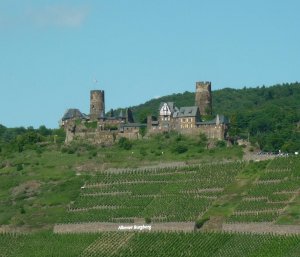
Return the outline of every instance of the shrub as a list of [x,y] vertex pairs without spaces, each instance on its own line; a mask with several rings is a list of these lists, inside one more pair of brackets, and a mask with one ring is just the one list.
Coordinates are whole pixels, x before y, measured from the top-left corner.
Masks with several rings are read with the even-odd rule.
[[182,141],[183,139],[183,135],[182,134],[178,134],[176,138],[175,139],[176,142]]
[[23,165],[21,164],[17,164],[17,168],[16,166],[17,171],[19,171],[23,170]]
[[27,213],[26,212],[23,206],[20,208],[20,213],[23,214]]
[[92,121],[94,122],[85,122],[84,124],[86,128],[95,129],[97,128],[97,123],[98,125],[97,121]]
[[92,157],[96,157],[97,155],[97,150],[93,150],[91,151],[90,151],[89,155]]
[[147,131],[147,127],[143,127],[145,126],[139,128],[139,133],[142,137],[142,138],[146,135]]
[[149,217],[145,217],[145,222],[146,224],[150,224],[151,222],[151,218]]
[[199,138],[199,144],[201,147],[205,147],[206,146],[208,141],[207,137],[204,133],[200,133]]
[[61,150],[62,153],[67,153],[68,149],[67,147],[62,147]]
[[174,147],[173,152],[176,153],[181,154],[188,151],[188,147],[186,145],[180,144],[178,144]]
[[226,142],[223,140],[218,140],[216,144],[216,146],[222,148],[226,146]]
[[199,229],[204,225],[205,221],[206,223],[209,219],[209,217],[205,218],[203,218],[196,221],[195,226],[198,230]]
[[69,154],[74,154],[75,153],[75,149],[71,148],[69,148],[67,152]]
[[140,149],[140,153],[142,156],[146,156],[147,155],[147,151],[146,148],[142,148]]
[[122,136],[119,140],[118,144],[120,148],[122,148],[126,150],[130,150],[132,147],[132,142],[127,138],[123,137]]

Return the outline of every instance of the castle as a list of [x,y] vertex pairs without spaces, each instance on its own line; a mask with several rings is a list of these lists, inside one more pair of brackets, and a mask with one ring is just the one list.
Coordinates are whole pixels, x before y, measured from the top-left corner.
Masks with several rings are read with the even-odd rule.
[[213,120],[205,120],[202,118],[212,114],[212,105],[211,82],[196,82],[195,102],[195,106],[182,107],[178,108],[174,102],[162,102],[159,107],[157,118],[150,116],[147,119],[147,124],[135,123],[133,117],[132,111],[129,109],[122,110],[117,114],[112,111],[107,114],[105,112],[105,95],[103,90],[92,90],[90,93],[90,115],[82,114],[78,109],[68,109],[63,116],[60,122],[61,127],[65,128],[66,134],[66,141],[67,143],[75,139],[83,139],[97,144],[110,145],[119,138],[124,137],[131,139],[137,139],[141,137],[140,132],[142,128],[146,128],[147,135],[172,131],[177,131],[182,134],[197,135],[204,133],[208,138],[222,140],[226,137],[229,123],[228,119],[222,115],[217,115]]

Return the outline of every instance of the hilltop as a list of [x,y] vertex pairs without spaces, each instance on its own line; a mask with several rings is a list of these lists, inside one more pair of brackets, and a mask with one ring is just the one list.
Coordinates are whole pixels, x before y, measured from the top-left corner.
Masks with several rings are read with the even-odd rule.
[[[239,137],[244,138],[250,137],[252,143],[257,143],[261,150],[268,151],[276,151],[280,150],[288,152],[293,152],[299,150],[300,142],[300,133],[299,129],[300,113],[300,83],[297,82],[293,83],[288,83],[267,87],[263,86],[254,88],[250,88],[236,89],[228,88],[212,91],[213,101],[213,114],[223,114],[229,118],[231,122],[229,133],[230,137],[235,138]],[[147,115],[152,115],[157,116],[158,109],[160,102],[175,102],[178,107],[194,105],[195,98],[195,94],[191,92],[185,92],[183,93],[173,94],[150,100],[143,104],[130,107],[134,113],[135,119],[145,123]]]

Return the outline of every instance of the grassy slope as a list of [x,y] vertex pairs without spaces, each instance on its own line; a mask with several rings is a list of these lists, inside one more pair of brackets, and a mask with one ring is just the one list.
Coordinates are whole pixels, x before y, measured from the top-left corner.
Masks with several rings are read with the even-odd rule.
[[[0,170],[0,224],[5,224],[29,226],[33,228],[49,228],[66,213],[66,209],[70,202],[75,200],[79,194],[80,187],[89,176],[88,167],[117,167],[128,166],[135,167],[142,163],[146,164],[170,161],[207,162],[219,160],[239,159],[241,155],[241,149],[237,148],[226,149],[202,150],[197,152],[195,146],[187,152],[182,154],[175,154],[165,147],[166,155],[162,156],[153,152],[148,147],[146,156],[138,151],[141,147],[147,147],[148,143],[138,142],[129,150],[122,150],[117,147],[102,149],[87,149],[81,146],[72,146],[73,154],[63,153],[58,149],[50,148],[40,153],[28,150],[21,153],[12,154],[6,158],[0,157],[1,162],[8,164]],[[299,256],[299,250],[300,241],[299,236],[293,236],[249,235],[218,233],[182,234],[175,233],[135,234],[123,243],[119,248],[111,243],[122,239],[116,239],[116,234],[55,235],[48,231],[26,235],[0,234],[0,256],[78,256],[81,252],[83,256],[118,256],[122,255],[127,256],[178,256],[179,251],[186,256],[241,256],[240,250],[243,249],[242,256]],[[249,163],[246,167],[238,176],[235,182],[227,186],[221,198],[217,199],[205,215],[211,217],[220,216],[224,219],[231,214],[245,193],[252,186],[254,181],[262,175],[272,162],[267,161],[259,163]],[[287,209],[279,219],[277,223],[292,224],[299,224],[299,196]],[[76,176],[76,168],[86,165],[80,176]],[[22,164],[24,169],[17,171],[17,164]],[[156,146],[157,142],[151,140],[150,145]]]
[[[163,163],[167,161],[175,162],[180,161],[187,163],[204,163],[225,160],[240,160],[241,148],[216,148],[212,150],[201,149],[198,153],[193,147],[183,154],[173,154],[169,148],[163,148],[164,154],[151,153],[151,146],[147,154],[138,152],[140,148],[146,146],[145,142],[139,141],[129,150],[119,149],[117,145],[111,148],[87,149],[81,146],[71,146],[72,154],[62,153],[55,148],[39,153],[30,150],[20,153],[13,154],[8,158],[0,160],[8,164],[0,170],[0,224],[36,228],[49,228],[66,214],[67,207],[79,196],[80,188],[95,170],[104,169],[111,167],[125,168],[130,167],[136,167],[143,164]],[[267,162],[251,163],[246,165],[244,170],[240,172],[235,181],[227,186],[221,196],[213,204],[204,217],[222,216],[224,221],[239,204],[243,196],[254,186],[254,182],[263,174],[268,164]],[[300,224],[298,201],[299,203],[299,196],[287,207],[277,223],[294,224]],[[17,164],[22,164],[24,169],[17,171]],[[75,175],[80,171],[80,176]],[[152,141],[153,146],[157,142]],[[300,167],[294,167],[296,171]]]
[[[166,161],[175,162],[181,161],[200,162],[198,161],[208,162],[216,159],[223,160],[233,160],[240,159],[242,155],[241,149],[237,147],[229,148],[225,152],[223,148],[218,148],[211,150],[206,150],[198,146],[193,141],[188,139],[183,142],[189,146],[189,150],[181,154],[174,154],[167,140],[154,139],[150,139],[145,141],[136,141],[130,150],[121,149],[116,145],[110,148],[97,148],[90,146],[78,145],[74,145],[67,149],[64,153],[52,146],[46,148],[40,153],[30,150],[19,153],[12,153],[6,156],[0,156],[0,163],[4,164],[0,171],[0,225],[25,226],[37,228],[50,227],[64,215],[67,207],[70,203],[76,199],[79,193],[79,189],[87,178],[89,170],[104,169],[111,167],[123,168],[130,167],[137,167],[141,165],[159,164]],[[83,170],[80,176],[76,176],[77,170]],[[22,169],[18,170],[20,164]]]

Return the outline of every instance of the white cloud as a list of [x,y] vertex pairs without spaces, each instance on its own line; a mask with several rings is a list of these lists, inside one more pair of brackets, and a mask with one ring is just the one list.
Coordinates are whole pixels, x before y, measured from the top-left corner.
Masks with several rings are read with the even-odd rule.
[[73,6],[59,5],[50,5],[43,7],[29,10],[26,14],[30,21],[34,23],[35,25],[44,27],[45,26],[68,27],[78,27],[82,25],[85,20],[87,16],[89,11],[87,7],[83,6],[77,7]]

